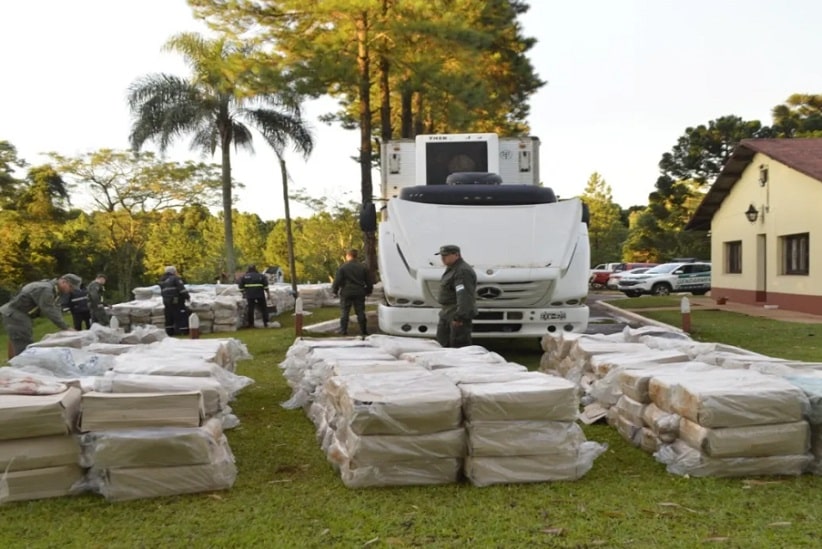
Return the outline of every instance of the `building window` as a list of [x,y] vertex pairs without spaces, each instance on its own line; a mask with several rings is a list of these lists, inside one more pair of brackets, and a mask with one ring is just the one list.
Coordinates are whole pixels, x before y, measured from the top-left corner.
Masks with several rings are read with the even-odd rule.
[[742,242],[740,241],[725,242],[725,273],[733,273],[737,274],[742,273]]
[[781,237],[783,254],[783,274],[792,275],[807,275],[809,272],[809,233],[789,235]]

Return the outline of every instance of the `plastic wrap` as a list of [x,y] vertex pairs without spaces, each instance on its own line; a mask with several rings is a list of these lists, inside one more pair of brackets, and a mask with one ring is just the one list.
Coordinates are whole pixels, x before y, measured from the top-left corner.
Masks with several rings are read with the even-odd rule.
[[402,353],[399,358],[418,363],[431,370],[456,366],[463,364],[496,363],[500,363],[507,362],[505,358],[494,352],[488,351],[485,347],[475,345],[458,348],[444,348],[428,351],[406,352]]
[[611,408],[616,410],[616,414],[614,420],[614,426],[619,434],[628,442],[634,446],[639,447],[642,441],[642,431],[643,427],[642,423],[638,424],[623,416],[617,408]]
[[712,372],[707,372],[700,378],[681,379],[673,388],[671,406],[673,411],[705,427],[729,427],[783,423],[789,423],[801,420],[809,408],[808,400],[803,391],[783,378],[744,371],[738,371],[740,376],[719,378]]
[[438,372],[450,379],[453,383],[460,384],[482,383],[497,382],[504,382],[515,379],[528,371],[526,367],[516,363],[510,362],[505,363],[456,366],[456,367],[440,369]]
[[67,390],[69,385],[63,380],[59,380],[49,372],[39,373],[33,373],[16,368],[0,367],[0,395],[10,394],[13,395],[46,395],[63,393]]
[[465,457],[465,474],[471,483],[481,487],[496,484],[577,480],[590,471],[596,458],[607,450],[607,445],[589,441],[582,443],[578,449],[564,453],[523,456],[493,457]]
[[495,383],[465,384],[459,386],[463,396],[463,410],[468,421],[535,420],[575,421],[578,413],[578,401],[575,384],[565,379],[536,372],[521,373],[514,381]]
[[466,431],[461,428],[441,432],[418,435],[358,435],[344,425],[334,431],[333,440],[327,452],[329,461],[341,465],[345,463],[354,468],[368,465],[402,461],[411,461],[447,458],[462,458],[466,452]]
[[78,464],[80,460],[80,444],[77,436],[71,435],[58,435],[0,441],[0,476],[3,471],[10,471],[27,470]]
[[466,428],[468,435],[468,454],[477,457],[510,456],[562,453],[574,451],[587,439],[577,423],[552,421],[479,421],[466,423]]
[[32,366],[46,370],[58,378],[69,379],[83,376],[100,375],[113,367],[113,356],[91,353],[80,349],[67,347],[30,347],[10,360],[9,364],[14,368],[23,368]]
[[198,358],[177,357],[163,358],[155,356],[149,357],[138,354],[130,354],[117,357],[112,371],[119,374],[126,374],[185,377],[210,377],[217,381],[223,388],[230,398],[238,392],[254,383],[254,380],[248,377],[239,375],[223,368],[217,364]]
[[648,367],[632,367],[622,370],[617,373],[621,393],[639,402],[650,403],[649,385],[651,378],[655,376],[712,370],[716,369],[715,366],[693,361],[688,361]]
[[213,418],[198,428],[155,428],[100,431],[81,435],[82,452],[80,464],[85,467],[110,468],[139,467],[161,467],[208,464],[219,460],[225,453],[223,446],[227,445],[227,440],[223,434],[221,422]]
[[618,401],[615,406],[619,412],[621,416],[633,423],[641,427],[643,424],[643,414],[646,404],[635,400],[627,396],[623,395]]
[[679,429],[679,438],[710,457],[764,457],[782,455],[797,455],[806,453],[810,448],[810,430],[806,421],[765,425],[719,428],[712,429],[704,427],[685,418],[681,418]]
[[355,467],[345,464],[340,469],[340,473],[343,484],[349,488],[381,487],[389,486],[435,485],[456,483],[459,479],[463,459],[455,458],[439,459],[419,460],[372,464]]
[[154,393],[105,393],[95,392],[85,393],[82,397],[80,428],[81,432],[115,429],[162,427],[199,427],[204,414],[202,396],[199,391],[184,392]]
[[428,351],[442,349],[441,345],[436,340],[413,337],[407,337],[378,334],[373,334],[366,337],[366,341],[370,344],[396,357],[400,357],[404,352]]
[[426,371],[336,376],[329,378],[325,385],[325,391],[334,406],[353,432],[362,435],[392,434],[401,435],[433,433],[458,428],[462,419],[460,390],[447,377]]
[[33,500],[73,495],[82,492],[84,484],[84,471],[79,465],[64,465],[62,466],[7,472],[0,475],[0,504],[12,502]]
[[96,378],[94,387],[96,391],[104,393],[174,393],[197,392],[202,393],[205,414],[212,415],[218,412],[228,405],[229,397],[228,393],[215,378],[151,375],[127,374],[110,372],[105,376]]
[[676,414],[664,411],[652,403],[644,407],[642,418],[644,425],[651,430],[660,441],[666,443],[671,443],[679,437],[679,432],[680,416]]
[[52,435],[64,435],[73,432],[80,409],[81,391],[75,387],[69,387],[66,391],[57,394],[41,395],[27,395],[5,394],[0,395],[0,440],[7,440]]
[[822,377],[815,375],[811,376],[805,375],[803,376],[795,376],[787,377],[786,380],[801,389],[807,397],[809,402],[807,414],[807,418],[810,423],[814,425],[822,425]]
[[812,454],[790,455],[763,457],[751,457],[717,458],[707,456],[698,450],[693,448],[683,441],[679,440],[671,444],[664,445],[653,455],[658,461],[666,465],[666,470],[673,474],[700,477],[730,477],[756,475],[789,475],[794,476],[802,474],[812,461]]
[[689,358],[686,353],[675,350],[660,350],[650,349],[643,345],[641,349],[626,353],[622,352],[599,354],[592,356],[588,359],[592,370],[598,378],[603,378],[615,370],[621,370],[629,368],[651,367],[664,364],[688,362]]
[[233,455],[227,445],[221,447],[222,453],[212,463],[171,467],[145,467],[100,469],[92,468],[88,476],[90,489],[103,495],[107,500],[112,502],[210,491],[226,490],[232,487],[236,479],[237,471]]

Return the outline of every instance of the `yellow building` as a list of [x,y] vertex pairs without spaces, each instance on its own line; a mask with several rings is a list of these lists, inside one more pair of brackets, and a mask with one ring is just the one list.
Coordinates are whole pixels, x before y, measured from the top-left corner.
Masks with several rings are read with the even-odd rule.
[[796,139],[747,139],[740,141],[685,229],[710,230],[712,273],[711,295],[716,299],[725,297],[732,301],[819,314],[822,310],[822,166],[822,138]]

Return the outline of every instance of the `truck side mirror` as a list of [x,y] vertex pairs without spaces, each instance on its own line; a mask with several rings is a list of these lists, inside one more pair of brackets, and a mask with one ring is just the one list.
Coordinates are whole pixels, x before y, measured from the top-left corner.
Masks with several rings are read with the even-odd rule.
[[583,201],[582,204],[582,222],[586,224],[587,225],[589,225],[590,217],[590,212],[588,206]]

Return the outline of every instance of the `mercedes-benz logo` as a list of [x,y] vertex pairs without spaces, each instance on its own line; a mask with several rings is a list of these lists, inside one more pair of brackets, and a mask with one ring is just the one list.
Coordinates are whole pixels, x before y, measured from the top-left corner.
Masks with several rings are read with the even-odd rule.
[[477,295],[482,299],[494,299],[500,297],[502,294],[502,289],[497,287],[491,286],[483,286],[477,289]]

